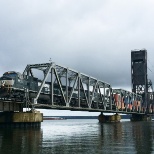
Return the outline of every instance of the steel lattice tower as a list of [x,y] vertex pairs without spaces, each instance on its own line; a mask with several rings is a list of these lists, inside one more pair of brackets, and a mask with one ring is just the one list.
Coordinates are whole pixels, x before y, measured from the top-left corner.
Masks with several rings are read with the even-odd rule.
[[148,87],[147,70],[147,52],[144,48],[143,50],[135,50],[131,51],[131,71],[132,87],[132,92],[139,94],[141,94],[143,98],[143,103],[144,107],[147,107],[147,101]]

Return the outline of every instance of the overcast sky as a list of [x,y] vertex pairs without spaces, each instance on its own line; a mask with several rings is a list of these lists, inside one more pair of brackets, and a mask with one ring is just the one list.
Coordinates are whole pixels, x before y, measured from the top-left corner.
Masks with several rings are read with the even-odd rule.
[[55,63],[71,68],[109,83],[114,87],[131,89],[131,50],[136,49],[147,49],[148,53],[148,77],[154,82],[153,74],[154,76],[154,43],[153,45],[154,37],[154,22],[153,18],[154,12],[154,0],[73,0],[21,0],[0,0],[0,50],[1,58],[0,75],[7,71],[11,70],[23,72],[27,64],[31,64],[49,62],[50,57]]

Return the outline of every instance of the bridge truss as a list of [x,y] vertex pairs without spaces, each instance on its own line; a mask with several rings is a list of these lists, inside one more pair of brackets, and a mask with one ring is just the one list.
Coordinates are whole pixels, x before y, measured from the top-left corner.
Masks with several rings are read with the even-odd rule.
[[68,68],[58,65],[54,63],[43,63],[45,64],[41,64],[27,65],[27,66],[23,74],[26,76],[34,76],[33,70],[38,70],[42,72],[43,74],[43,78],[44,79],[40,80],[40,85],[39,90],[36,95],[36,97],[34,100],[34,106],[36,106],[39,104],[45,104],[43,103],[45,102],[40,102],[39,100],[40,94],[41,96],[42,91],[50,96],[50,101],[46,102],[44,103],[49,105],[55,106],[59,106],[83,108],[98,108],[106,110],[106,108],[112,110],[111,93],[111,85],[102,81],[96,79],[92,77],[88,76],[84,74]]
[[[31,105],[35,108],[46,108],[71,110],[103,112],[128,113],[145,113],[142,109],[141,103],[137,107],[133,102],[142,101],[141,96],[121,89],[112,89],[111,85],[105,82],[92,77],[69,68],[61,66],[51,62],[52,63],[35,64],[31,65],[27,65],[23,73],[26,78],[32,77],[39,78],[39,90],[35,94],[34,100],[33,100]],[[32,96],[31,92],[27,90],[27,96]],[[118,101],[117,99],[118,96]]]

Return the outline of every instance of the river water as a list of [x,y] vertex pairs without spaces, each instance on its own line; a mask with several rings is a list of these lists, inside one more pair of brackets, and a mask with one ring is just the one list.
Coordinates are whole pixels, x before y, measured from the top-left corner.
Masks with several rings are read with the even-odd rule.
[[42,123],[41,128],[0,128],[0,154],[113,154],[154,154],[154,122],[132,122],[124,120],[119,123],[112,123],[102,124],[98,123],[98,120],[94,119],[85,119],[83,120],[75,119],[73,120],[46,120]]

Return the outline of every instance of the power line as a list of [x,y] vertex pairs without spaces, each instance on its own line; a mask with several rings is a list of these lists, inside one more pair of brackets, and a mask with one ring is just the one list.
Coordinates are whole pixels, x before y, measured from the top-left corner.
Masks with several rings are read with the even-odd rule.
[[149,71],[150,70],[153,74],[152,70],[147,67]]
[[153,67],[154,67],[150,61],[148,59],[149,64]]

